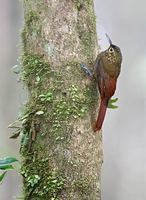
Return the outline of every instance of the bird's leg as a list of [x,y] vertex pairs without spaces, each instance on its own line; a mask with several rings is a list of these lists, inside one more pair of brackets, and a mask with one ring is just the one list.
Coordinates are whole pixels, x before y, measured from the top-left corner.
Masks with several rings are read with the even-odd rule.
[[88,65],[82,64],[80,64],[80,66],[91,81],[93,78],[93,74],[87,66]]

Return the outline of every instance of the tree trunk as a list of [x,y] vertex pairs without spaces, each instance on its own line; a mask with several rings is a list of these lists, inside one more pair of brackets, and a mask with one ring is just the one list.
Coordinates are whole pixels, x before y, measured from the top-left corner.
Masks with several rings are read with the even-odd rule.
[[85,63],[92,68],[97,52],[96,25],[94,11],[93,0],[24,0],[24,15],[25,21],[22,36],[23,53],[21,57],[22,65],[22,78],[28,88],[29,94],[29,99],[22,117],[22,132],[21,152],[24,157],[21,172],[24,178],[24,199],[29,200],[101,200],[100,187],[100,174],[103,156],[102,153],[102,134],[94,134],[91,127],[91,123],[95,120],[96,112],[98,105],[98,96],[96,87],[94,81],[90,84],[80,67],[80,63]]

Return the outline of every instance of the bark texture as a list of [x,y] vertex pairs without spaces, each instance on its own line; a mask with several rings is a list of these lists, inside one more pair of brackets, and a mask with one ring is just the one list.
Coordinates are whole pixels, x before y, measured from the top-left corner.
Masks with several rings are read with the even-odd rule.
[[41,199],[46,200],[101,200],[100,189],[100,177],[102,161],[103,157],[102,152],[102,138],[101,134],[94,134],[91,127],[91,121],[93,121],[95,116],[95,108],[98,104],[98,96],[94,82],[90,85],[80,67],[80,63],[85,63],[92,68],[97,52],[96,26],[94,12],[93,0],[24,0],[24,27],[22,33],[22,37],[23,53],[21,58],[22,66],[22,78],[28,88],[29,94],[29,99],[22,117],[22,133],[21,152],[24,158],[21,172],[24,178],[24,199],[37,200]]

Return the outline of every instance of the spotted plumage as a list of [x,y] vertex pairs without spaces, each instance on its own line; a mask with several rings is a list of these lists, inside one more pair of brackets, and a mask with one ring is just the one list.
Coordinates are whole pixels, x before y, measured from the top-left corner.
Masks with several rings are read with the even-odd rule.
[[112,43],[108,36],[110,44],[109,48],[98,55],[95,63],[94,72],[94,77],[96,77],[100,94],[101,98],[101,102],[99,110],[99,112],[96,123],[93,126],[94,131],[98,131],[101,129],[104,119],[106,113],[106,109],[109,101],[112,96],[114,95],[116,88],[117,79],[119,75],[121,70],[122,56],[120,49],[118,46],[112,44]]
[[114,94],[116,89],[117,79],[120,73],[121,69],[122,58],[122,54],[119,47],[113,44],[110,38],[106,35],[109,41],[110,45],[108,49],[104,51],[99,54],[98,55],[95,61],[94,69],[93,74],[90,71],[86,66],[87,65],[82,64],[81,67],[84,71],[90,78],[91,79],[94,77],[97,82],[98,87],[101,99],[101,101],[98,116],[96,122],[93,124],[92,125],[93,129],[95,132],[100,130],[102,127],[103,122],[105,117],[107,107],[110,99]]

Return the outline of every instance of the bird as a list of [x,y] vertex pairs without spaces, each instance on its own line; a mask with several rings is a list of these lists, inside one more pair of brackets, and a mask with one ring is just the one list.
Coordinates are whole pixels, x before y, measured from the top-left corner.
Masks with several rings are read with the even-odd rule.
[[96,122],[92,124],[92,127],[94,132],[99,131],[101,130],[104,120],[109,101],[114,94],[116,89],[117,81],[118,78],[121,70],[122,58],[122,54],[120,48],[112,43],[112,42],[108,35],[106,33],[106,36],[109,42],[110,46],[104,51],[103,51],[97,55],[97,57],[95,61],[93,73],[91,74],[90,70],[84,65],[82,65],[82,67],[88,76],[93,79],[94,78],[96,79],[100,95],[100,99],[101,99],[100,103],[99,110]]

